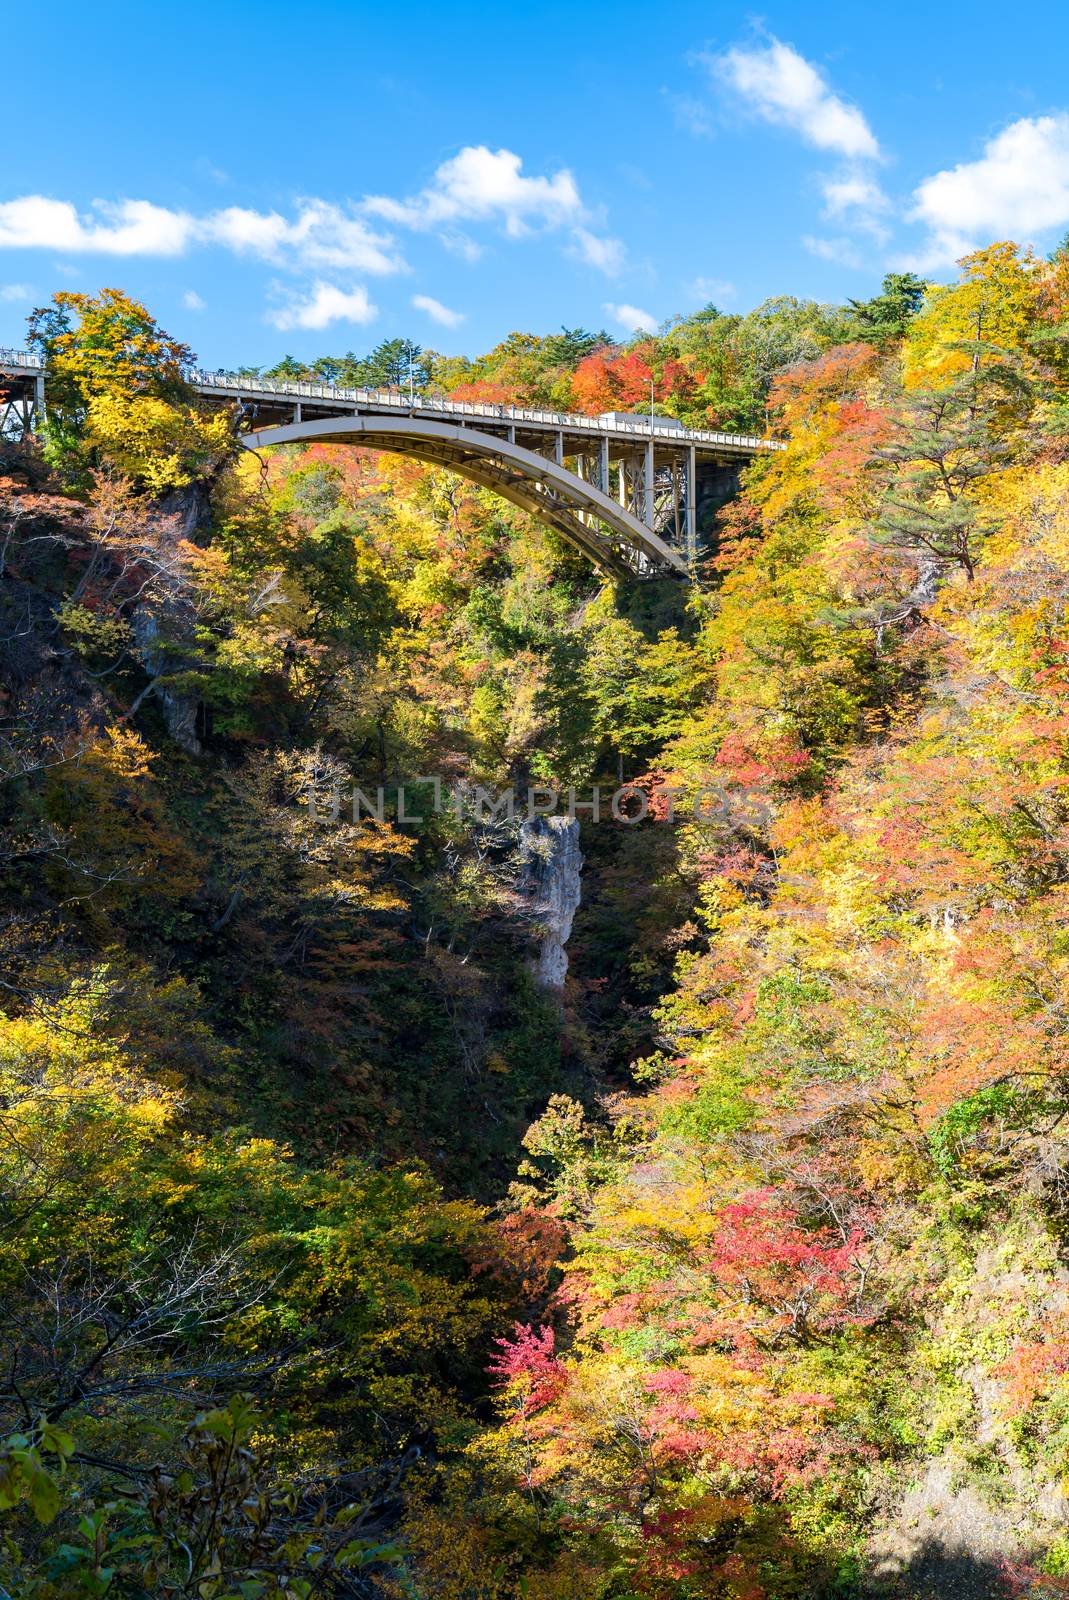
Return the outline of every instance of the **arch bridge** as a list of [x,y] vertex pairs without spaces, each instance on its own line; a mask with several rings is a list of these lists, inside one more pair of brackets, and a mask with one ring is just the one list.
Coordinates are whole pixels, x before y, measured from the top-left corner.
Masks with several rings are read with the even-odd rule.
[[[237,406],[242,443],[252,451],[289,443],[334,442],[399,453],[452,470],[502,495],[563,535],[609,575],[631,579],[692,572],[698,555],[698,534],[707,512],[734,493],[741,466],[761,453],[783,449],[781,442],[730,433],[685,429],[672,418],[621,413],[591,417],[479,402],[455,401],[415,392],[383,391],[197,369],[185,373],[190,384],[206,401]],[[27,351],[0,351],[0,429],[31,431],[45,408],[42,359]]]

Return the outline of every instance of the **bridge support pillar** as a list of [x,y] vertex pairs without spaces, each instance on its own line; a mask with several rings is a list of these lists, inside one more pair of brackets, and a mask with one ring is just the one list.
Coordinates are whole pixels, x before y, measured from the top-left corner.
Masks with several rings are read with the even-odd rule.
[[689,445],[686,473],[686,555],[688,566],[693,573],[697,558],[697,454],[695,445]]
[[654,524],[654,477],[655,473],[654,458],[654,445],[652,437],[645,447],[644,476],[644,488],[643,504],[641,509],[636,505],[635,509],[637,514],[641,515],[646,526],[652,529]]
[[671,467],[672,493],[672,524],[674,545],[678,548],[681,541],[681,480],[683,473],[682,463],[678,457],[673,456]]

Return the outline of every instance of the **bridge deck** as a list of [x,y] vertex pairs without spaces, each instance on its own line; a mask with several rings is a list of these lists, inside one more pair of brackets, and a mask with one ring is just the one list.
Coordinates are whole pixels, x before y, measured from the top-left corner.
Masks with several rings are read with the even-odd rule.
[[[254,412],[258,420],[325,420],[335,416],[375,414],[419,415],[478,427],[485,431],[517,430],[517,434],[564,434],[567,455],[594,448],[603,438],[620,453],[641,448],[652,438],[656,449],[671,453],[693,446],[699,459],[738,460],[785,448],[780,441],[721,431],[687,429],[671,425],[669,418],[636,416],[634,422],[487,403],[458,401],[418,392],[410,395],[398,390],[379,390],[264,377],[258,375],[191,369],[185,374],[192,386],[207,398],[234,399]],[[21,349],[0,349],[0,374],[12,378],[33,378],[42,371],[42,358]]]
[[634,422],[481,402],[458,401],[417,392],[410,395],[398,390],[376,390],[199,370],[187,374],[193,386],[206,395],[224,395],[256,408],[265,417],[279,411],[291,418],[295,407],[300,407],[299,420],[319,420],[341,415],[380,414],[416,415],[470,425],[491,432],[515,429],[518,443],[522,434],[563,435],[567,455],[595,449],[603,438],[618,453],[643,448],[652,437],[656,449],[672,453],[694,446],[699,459],[745,459],[784,448],[782,442],[721,431],[687,429],[671,425],[670,419],[635,416]]

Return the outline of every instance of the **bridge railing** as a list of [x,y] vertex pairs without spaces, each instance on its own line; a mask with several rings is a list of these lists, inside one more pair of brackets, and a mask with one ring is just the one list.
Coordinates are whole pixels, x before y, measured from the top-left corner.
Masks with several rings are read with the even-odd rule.
[[29,370],[39,370],[45,368],[44,358],[22,348],[0,347],[0,366],[23,368]]

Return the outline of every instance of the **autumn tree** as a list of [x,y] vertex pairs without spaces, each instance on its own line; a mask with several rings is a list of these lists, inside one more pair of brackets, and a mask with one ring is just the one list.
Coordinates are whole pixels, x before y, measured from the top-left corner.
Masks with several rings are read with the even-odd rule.
[[925,554],[944,566],[957,565],[971,582],[983,541],[997,522],[977,497],[977,486],[1015,461],[1021,449],[1020,431],[1031,408],[1032,388],[1019,358],[990,344],[962,340],[947,354],[969,363],[963,372],[932,387],[916,387],[900,390],[892,417],[890,440],[875,452],[876,460],[893,469],[876,526],[877,536]]
[[938,384],[989,360],[997,362],[1001,351],[1024,355],[1040,302],[1042,279],[1032,254],[1005,240],[965,256],[960,263],[959,281],[930,288],[923,309],[913,318],[903,353],[903,374],[906,385]]
[[28,344],[45,358],[48,403],[48,448],[55,463],[83,484],[91,467],[102,464],[157,493],[183,487],[216,469],[232,450],[232,422],[225,411],[210,413],[199,405],[182,372],[194,359],[189,347],[165,334],[143,305],[116,289],[105,289],[97,297],[65,291],[55,295],[51,306],[36,309],[29,318]]

